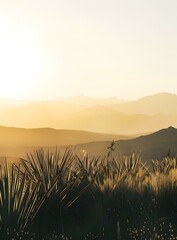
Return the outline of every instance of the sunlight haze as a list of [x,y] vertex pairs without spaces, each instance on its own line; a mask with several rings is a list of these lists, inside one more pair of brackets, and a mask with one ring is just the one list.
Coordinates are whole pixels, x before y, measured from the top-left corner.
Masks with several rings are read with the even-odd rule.
[[28,1],[18,0],[0,0],[0,85],[0,98],[33,99],[52,99],[80,94],[93,97],[108,97],[115,96],[125,99],[136,99],[143,96],[160,92],[168,92],[177,93],[177,86],[176,82],[177,76],[176,60],[177,52],[177,14],[177,2],[172,0],[168,1],[161,0],[149,1],[127,0],[123,1],[115,0],[110,1],[94,0],[87,1],[77,0],[51,0],[32,0]]

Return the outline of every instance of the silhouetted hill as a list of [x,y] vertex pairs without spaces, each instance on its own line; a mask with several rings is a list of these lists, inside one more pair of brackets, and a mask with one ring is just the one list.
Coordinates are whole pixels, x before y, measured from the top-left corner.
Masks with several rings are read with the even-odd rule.
[[68,145],[75,150],[78,154],[82,155],[84,150],[90,155],[103,155],[107,154],[108,150],[107,148],[110,144],[112,140],[116,141],[114,154],[129,154],[132,152],[136,152],[141,153],[144,161],[154,159],[159,159],[166,156],[170,148],[171,157],[175,156],[177,152],[177,129],[173,127],[166,128],[153,133],[148,135],[142,136],[133,139],[121,140],[118,139],[122,139],[129,138],[125,136],[111,135],[101,134],[89,132],[70,130],[59,130],[47,128],[33,129],[8,128],[0,126],[0,158],[7,156],[9,161],[10,158],[17,158],[25,156],[26,152],[30,152],[41,147],[48,149],[54,149],[57,145],[63,149]]
[[0,126],[0,147],[8,147],[12,146],[14,147],[18,146],[22,147],[29,146],[45,146],[68,145],[72,145],[80,143],[85,143],[93,141],[98,141],[118,139],[126,139],[131,137],[126,136],[103,134],[91,132],[75,130],[65,130],[48,128],[30,129],[7,127]]
[[85,143],[93,141],[103,141],[107,140],[110,141],[114,139],[125,139],[130,138],[127,136],[102,134],[98,133],[82,131],[72,130],[61,130],[48,128],[30,129],[7,127],[0,126],[0,158],[5,157],[10,158],[8,157],[15,158],[24,157],[26,152],[32,151],[39,148],[47,148],[51,149],[57,146],[68,146],[75,145],[81,143]]
[[[128,154],[132,152],[138,152],[142,154],[143,160],[159,159],[163,157],[167,156],[168,151],[170,148],[170,153],[172,157],[176,155],[177,151],[177,129],[172,127],[168,127],[170,128],[163,129],[154,133],[144,136],[138,137],[134,139],[126,140],[122,140],[116,141],[115,148],[115,153],[118,154]],[[94,142],[86,144],[78,145],[77,147],[78,153],[82,151],[83,149],[85,150],[90,154],[96,155],[105,154],[108,152],[107,148],[110,144],[110,142],[106,141],[104,142]]]

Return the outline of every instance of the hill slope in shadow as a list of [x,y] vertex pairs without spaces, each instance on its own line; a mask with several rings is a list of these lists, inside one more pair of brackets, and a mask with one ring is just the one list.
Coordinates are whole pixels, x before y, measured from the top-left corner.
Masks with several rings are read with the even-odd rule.
[[[177,129],[173,127],[168,127],[170,128],[163,129],[153,133],[145,136],[141,136],[134,139],[126,140],[120,140],[115,142],[115,154],[128,154],[134,152],[140,153],[142,157],[143,161],[145,161],[155,159],[160,159],[163,157],[167,156],[170,148],[170,153],[171,157],[172,157],[176,156],[177,150]],[[108,141],[103,141],[105,142],[93,142],[91,143],[78,145],[77,148],[78,153],[82,151],[84,149],[88,154],[95,155],[100,155],[107,154],[108,150],[107,148],[110,144],[112,142]]]
[[54,129],[50,128],[28,129],[8,127],[0,126],[0,157],[3,158],[6,156],[8,158],[16,158],[23,157],[27,154],[25,153],[40,148],[53,149],[57,146],[65,146],[63,147],[84,143],[95,141],[110,141],[114,139],[127,139],[131,137],[129,136],[114,135],[108,134],[103,134],[91,132],[75,130]]

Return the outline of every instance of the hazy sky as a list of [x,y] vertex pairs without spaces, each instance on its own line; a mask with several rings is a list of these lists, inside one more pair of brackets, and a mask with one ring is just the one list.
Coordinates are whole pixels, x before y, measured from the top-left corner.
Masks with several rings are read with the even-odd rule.
[[81,94],[96,97],[104,97],[115,96],[128,99],[135,99],[142,96],[163,91],[177,93],[177,0],[76,0],[0,0],[0,97],[30,98],[46,99]]

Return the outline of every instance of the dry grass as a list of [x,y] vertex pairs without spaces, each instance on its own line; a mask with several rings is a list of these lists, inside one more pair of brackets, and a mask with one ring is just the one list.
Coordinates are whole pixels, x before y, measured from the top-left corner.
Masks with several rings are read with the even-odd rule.
[[[28,154],[26,159],[22,159],[19,166],[14,165],[9,169],[8,164],[1,166],[0,173],[0,232],[2,239],[15,239],[14,232],[14,228],[18,235],[23,232],[31,234],[38,231],[36,238],[41,239],[51,231],[56,232],[56,236],[63,234],[64,235],[71,236],[75,239],[84,239],[88,239],[94,236],[102,236],[102,239],[114,239],[122,236],[122,239],[144,239],[142,234],[147,235],[151,233],[151,238],[154,239],[162,233],[150,230],[145,220],[148,217],[150,221],[155,217],[153,229],[157,224],[157,219],[168,218],[167,226],[171,220],[177,222],[177,216],[173,214],[177,209],[177,172],[176,159],[165,158],[161,161],[153,160],[149,169],[141,160],[141,156],[133,153],[128,156],[114,156],[112,151],[104,158],[94,158],[90,159],[86,153],[81,159],[68,149],[61,155],[56,148],[56,152],[45,152],[41,150]],[[84,232],[80,233],[77,229],[79,224],[82,226]],[[45,230],[38,230],[41,228],[45,226]],[[169,213],[168,208],[173,208]],[[169,234],[167,230],[164,234]],[[75,228],[72,227],[73,221]]]

